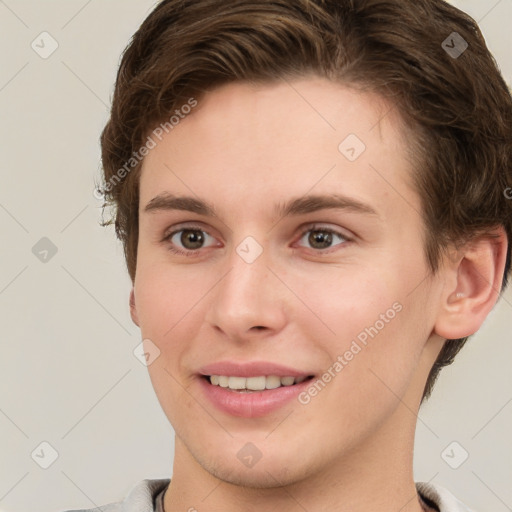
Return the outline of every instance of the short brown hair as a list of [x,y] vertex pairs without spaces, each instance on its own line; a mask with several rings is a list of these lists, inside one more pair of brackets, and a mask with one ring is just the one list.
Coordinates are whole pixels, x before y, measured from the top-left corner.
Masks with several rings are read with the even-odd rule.
[[[413,172],[414,183],[422,201],[426,257],[432,272],[437,271],[442,249],[503,225],[509,241],[503,289],[510,271],[510,241],[512,237],[512,200],[507,200],[505,192],[511,186],[512,102],[510,93],[475,21],[463,12],[440,0],[232,0],[163,0],[145,20],[124,52],[117,76],[110,118],[101,136],[104,183],[101,190],[108,204],[114,207],[116,233],[123,244],[130,278],[135,279],[137,253],[140,162],[132,162],[133,169],[127,169],[126,164],[143,144],[152,129],[193,96],[199,98],[215,87],[234,81],[265,83],[283,79],[314,75],[376,92],[389,99],[412,129],[410,142],[418,163]],[[440,369],[451,362],[468,338],[446,341],[429,375],[423,397],[429,396]]]

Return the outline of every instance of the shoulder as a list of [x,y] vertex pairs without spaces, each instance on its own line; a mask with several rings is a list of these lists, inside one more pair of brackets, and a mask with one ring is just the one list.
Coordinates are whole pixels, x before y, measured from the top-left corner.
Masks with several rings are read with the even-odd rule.
[[104,505],[89,509],[78,509],[63,511],[66,512],[154,512],[154,500],[159,493],[168,486],[170,479],[145,479],[136,484],[125,498],[120,501]]
[[446,489],[440,486],[422,482],[416,484],[417,489],[419,494],[428,501],[436,505],[440,512],[474,512],[474,511],[461,502]]

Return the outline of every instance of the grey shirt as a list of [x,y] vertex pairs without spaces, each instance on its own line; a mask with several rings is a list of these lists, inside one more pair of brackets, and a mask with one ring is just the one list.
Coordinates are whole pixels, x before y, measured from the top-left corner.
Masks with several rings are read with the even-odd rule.
[[[92,509],[69,510],[64,512],[164,512],[163,507],[163,500],[164,494],[169,484],[170,479],[146,479],[139,482],[122,501],[112,503]],[[431,508],[436,509],[440,512],[474,512],[458,500],[447,490],[439,486],[426,483],[417,483],[416,486],[419,494]]]

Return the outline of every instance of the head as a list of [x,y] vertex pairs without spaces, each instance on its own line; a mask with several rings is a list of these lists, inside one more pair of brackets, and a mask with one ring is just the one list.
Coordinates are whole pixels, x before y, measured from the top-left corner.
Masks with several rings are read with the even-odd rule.
[[[331,367],[331,384],[301,410],[301,422],[286,421],[302,439],[312,434],[296,425],[315,425],[323,410],[335,415],[338,404],[351,412],[332,423],[333,430],[352,429],[361,418],[365,428],[336,442],[345,452],[396,412],[396,398],[428,397],[441,367],[451,363],[470,335],[476,331],[505,286],[511,265],[512,203],[505,192],[512,184],[512,99],[474,20],[441,0],[331,0],[267,1],[163,0],[146,19],[123,55],[116,83],[110,119],[101,135],[105,198],[114,208],[116,231],[124,246],[129,274],[134,284],[131,305],[133,318],[165,356],[149,368],[158,396],[179,436],[186,412],[206,429],[217,425],[183,393],[183,386],[195,391],[194,371],[217,359],[277,360],[313,373],[317,380]],[[227,431],[249,433],[270,451],[271,442],[258,437],[254,427],[223,417]],[[188,229],[188,241],[201,249],[194,257],[169,251],[186,239],[180,229]],[[344,208],[318,207],[319,197],[333,195],[343,198]],[[332,367],[347,350],[358,354],[338,371]],[[362,414],[356,405],[366,399],[383,405]],[[338,248],[319,256],[323,243]],[[284,448],[284,460],[295,465],[292,454]],[[244,251],[257,255],[250,264],[242,256]],[[190,451],[200,447],[189,437]]]

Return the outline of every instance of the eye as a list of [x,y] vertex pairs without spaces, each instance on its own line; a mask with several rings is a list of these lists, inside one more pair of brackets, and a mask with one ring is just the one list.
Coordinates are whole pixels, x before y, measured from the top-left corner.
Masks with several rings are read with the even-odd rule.
[[301,243],[309,244],[310,248],[318,250],[325,250],[337,245],[340,245],[350,240],[342,234],[329,228],[321,227],[312,227],[303,233],[299,241]]
[[170,242],[170,251],[180,254],[185,254],[196,251],[203,248],[215,245],[215,238],[199,228],[192,227],[190,228],[186,228],[174,231],[165,237],[166,241]]

